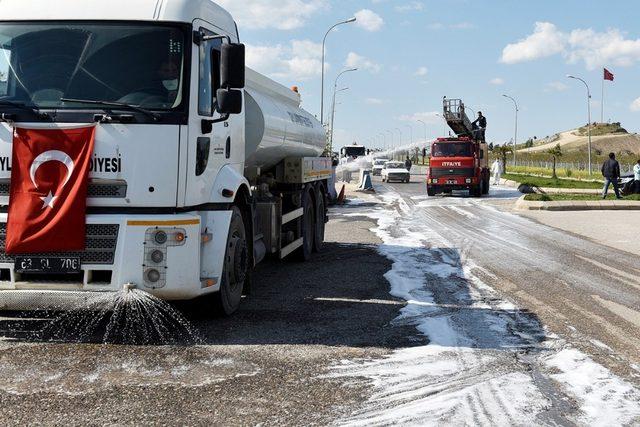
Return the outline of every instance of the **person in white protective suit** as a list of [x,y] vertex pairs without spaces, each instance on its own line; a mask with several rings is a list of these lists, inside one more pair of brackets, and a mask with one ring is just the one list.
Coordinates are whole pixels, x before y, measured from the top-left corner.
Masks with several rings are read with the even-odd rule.
[[492,173],[494,178],[494,182],[493,185],[497,185],[500,183],[502,171],[502,164],[500,160],[496,159],[492,165],[491,170]]

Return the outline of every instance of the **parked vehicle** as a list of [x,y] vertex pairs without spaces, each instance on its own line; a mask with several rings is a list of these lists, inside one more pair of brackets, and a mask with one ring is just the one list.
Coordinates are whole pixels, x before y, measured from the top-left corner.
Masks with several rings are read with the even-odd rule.
[[381,172],[382,180],[384,182],[392,182],[392,181],[408,183],[410,182],[410,172],[406,168],[404,162],[394,161],[389,161],[385,163]]
[[[0,251],[0,309],[35,309],[72,306],[90,294],[134,287],[166,300],[190,300],[202,297],[223,314],[233,314],[250,285],[253,267],[268,255],[284,258],[292,255],[304,261],[323,248],[331,158],[320,157],[327,141],[321,123],[300,107],[301,95],[245,67],[244,52],[233,17],[211,0],[167,1],[161,7],[156,0],[127,0],[62,2],[53,6],[48,0],[4,0],[0,12],[3,58],[0,71],[7,78],[7,87],[0,95],[0,166],[0,233],[3,239]],[[5,253],[9,196],[14,128],[20,126],[46,128],[95,126],[94,148],[89,175],[86,220],[86,249],[82,251],[29,253],[16,256]]]
[[378,159],[374,159],[372,169],[372,175],[377,176],[381,176],[381,173],[384,167],[385,163],[389,161],[390,160],[385,158],[382,158]]
[[443,106],[445,120],[458,136],[452,137],[439,138],[431,144],[431,155],[429,168],[427,174],[427,192],[430,197],[441,193],[450,194],[454,191],[461,190],[468,190],[471,196],[478,197],[489,193],[490,183],[490,172],[488,162],[488,147],[485,140],[473,139],[476,134],[465,111],[464,103],[458,99],[445,99]]

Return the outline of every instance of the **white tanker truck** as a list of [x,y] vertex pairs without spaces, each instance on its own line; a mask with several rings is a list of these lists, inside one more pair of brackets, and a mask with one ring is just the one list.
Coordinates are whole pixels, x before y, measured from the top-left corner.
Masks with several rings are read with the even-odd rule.
[[[189,300],[201,297],[226,314],[233,314],[251,283],[251,269],[268,255],[280,257],[295,256],[303,260],[322,248],[327,214],[327,195],[332,166],[329,158],[321,157],[326,139],[322,125],[300,106],[300,95],[245,67],[244,53],[233,17],[210,0],[72,0],[56,3],[47,0],[4,0],[0,9],[0,244],[0,309],[66,308],[96,292],[113,292],[132,286],[166,300]],[[88,178],[85,251],[9,255],[5,249],[12,170],[12,143],[16,127],[56,129],[95,124],[95,143]]]

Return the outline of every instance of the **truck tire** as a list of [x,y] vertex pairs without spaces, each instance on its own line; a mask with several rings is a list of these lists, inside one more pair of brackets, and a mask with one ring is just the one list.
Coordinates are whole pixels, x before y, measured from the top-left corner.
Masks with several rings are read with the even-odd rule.
[[427,190],[427,194],[429,197],[433,197],[436,196],[436,192],[435,189],[431,188],[428,187]]
[[232,216],[230,224],[223,267],[220,291],[213,295],[215,307],[218,313],[224,316],[229,316],[235,312],[239,307],[245,286],[250,277],[250,261],[247,242],[247,233],[242,214],[239,208],[234,206],[232,209]]
[[484,195],[488,195],[490,190],[490,182],[489,178],[485,177],[482,182],[482,194]]
[[481,197],[482,195],[482,184],[478,184],[477,186],[471,188],[470,191],[470,196],[473,197]]
[[321,185],[317,188],[315,200],[315,231],[313,248],[314,252],[319,252],[323,249],[324,243],[326,219],[326,208],[324,192],[324,187]]
[[303,238],[303,244],[295,253],[295,259],[302,262],[310,260],[313,251],[315,230],[315,205],[313,202],[313,198],[309,189],[304,191],[302,199],[302,205],[304,213],[302,217],[301,237]]

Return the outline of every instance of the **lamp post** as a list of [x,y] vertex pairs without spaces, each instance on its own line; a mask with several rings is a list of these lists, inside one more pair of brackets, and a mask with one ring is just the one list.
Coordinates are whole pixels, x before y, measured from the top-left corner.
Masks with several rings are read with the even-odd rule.
[[385,131],[389,133],[391,137],[390,140],[390,144],[389,146],[390,150],[393,150],[394,144],[394,135],[393,131],[389,130]]
[[424,139],[426,145],[427,139],[427,123],[420,119],[417,119],[417,122],[423,123],[422,124],[424,128]]
[[515,108],[515,125],[514,146],[513,155],[514,167],[516,164],[516,156],[517,146],[518,124],[518,115],[519,109],[517,101],[512,97],[505,94],[503,94],[503,97],[510,99],[513,103]]
[[332,152],[333,141],[334,127],[335,116],[336,96],[337,93],[348,89],[348,87],[337,91],[338,80],[339,82],[340,77],[346,73],[350,72],[357,71],[357,68],[352,68],[344,70],[338,74],[335,80],[334,85],[331,117],[330,128],[329,152]]
[[378,135],[381,136],[382,136],[382,141],[383,145],[382,146],[383,150],[386,149],[386,137],[385,132],[384,134],[383,132]]
[[332,111],[330,125],[329,151],[330,152],[332,152],[333,141],[334,131],[335,116],[336,106],[336,94],[347,90],[350,88],[346,87],[338,90],[335,86],[334,88],[332,106]]
[[330,27],[325,34],[323,39],[322,46],[322,55],[321,86],[321,103],[320,120],[323,125],[325,124],[324,117],[324,92],[325,70],[325,49],[326,41],[327,37],[332,30],[340,25],[352,23],[356,21],[356,17],[354,17],[347,20],[339,22]]
[[571,75],[567,75],[568,78],[578,80],[582,82],[585,85],[587,92],[588,120],[588,172],[591,177],[592,171],[592,146],[591,123],[591,94],[590,89],[586,81],[581,78]]
[[410,139],[409,144],[410,146],[413,142],[413,129],[411,125],[410,124],[404,125],[409,128],[410,132]]
[[447,122],[443,115],[439,114],[440,113],[435,113],[435,116],[440,117],[443,121],[443,132],[442,136],[444,137],[448,136],[445,134],[447,133],[446,130]]

